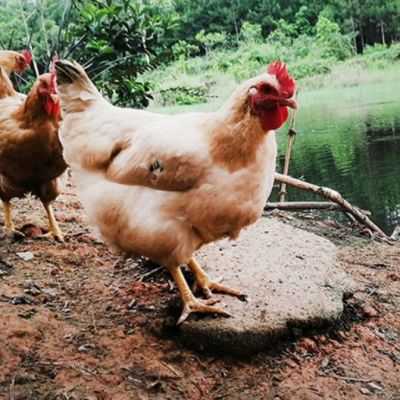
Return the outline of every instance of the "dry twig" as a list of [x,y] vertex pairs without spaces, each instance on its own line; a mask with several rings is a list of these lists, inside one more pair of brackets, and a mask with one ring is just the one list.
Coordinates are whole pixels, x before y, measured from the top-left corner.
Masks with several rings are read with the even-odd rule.
[[39,73],[34,54],[33,49],[31,42],[31,36],[29,33],[29,31],[27,23],[27,18],[25,17],[25,13],[23,8],[21,0],[19,0],[20,9],[22,18],[24,25],[27,37],[28,45],[29,48],[31,53],[32,61],[36,75],[36,77],[39,77]]
[[165,267],[161,266],[160,266],[146,273],[139,276],[137,280],[138,281],[140,282],[141,281],[145,278],[149,277],[155,274],[159,271],[163,269]]
[[338,204],[347,212],[354,216],[357,221],[363,224],[373,231],[377,232],[387,239],[387,237],[383,231],[376,225],[363,213],[358,209],[354,207],[346,200],[341,196],[339,192],[326,187],[319,186],[277,173],[275,173],[275,180],[298,188],[318,195],[323,198],[330,200]]
[[[293,110],[293,112],[288,132],[288,142],[286,155],[283,174],[286,175],[288,174],[289,164],[290,160],[291,148],[293,139],[296,135],[296,131],[294,129],[296,113],[297,110]],[[282,182],[280,193],[280,202],[284,202],[284,200],[286,192],[286,184]],[[296,103],[297,101],[298,95],[298,91],[296,91],[295,97]]]

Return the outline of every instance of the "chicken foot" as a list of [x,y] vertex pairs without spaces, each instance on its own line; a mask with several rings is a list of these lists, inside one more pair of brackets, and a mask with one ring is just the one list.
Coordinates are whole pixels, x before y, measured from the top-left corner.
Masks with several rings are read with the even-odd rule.
[[46,211],[49,221],[50,227],[50,231],[42,236],[40,236],[44,238],[53,236],[57,237],[60,242],[64,242],[64,235],[59,227],[59,226],[55,218],[52,207],[51,208],[51,203],[43,203],[43,205]]
[[180,267],[169,268],[169,269],[174,280],[177,285],[179,291],[183,302],[183,310],[181,315],[177,323],[178,325],[186,320],[190,313],[196,312],[207,313],[217,313],[227,317],[233,316],[227,312],[217,308],[211,306],[218,301],[213,299],[206,300],[202,300],[196,299],[191,291],[181,271]]
[[4,226],[3,230],[11,233],[21,237],[21,236],[24,237],[25,235],[21,232],[16,229],[13,223],[11,213],[11,207],[10,202],[6,201],[3,201],[4,219]]
[[246,295],[238,291],[222,285],[220,283],[223,278],[221,277],[215,280],[211,280],[202,268],[195,258],[192,258],[188,264],[189,267],[195,277],[195,283],[192,290],[195,292],[200,288],[206,298],[210,298],[212,295],[212,290],[223,293],[229,294],[235,296],[244,301],[247,301],[248,299]]

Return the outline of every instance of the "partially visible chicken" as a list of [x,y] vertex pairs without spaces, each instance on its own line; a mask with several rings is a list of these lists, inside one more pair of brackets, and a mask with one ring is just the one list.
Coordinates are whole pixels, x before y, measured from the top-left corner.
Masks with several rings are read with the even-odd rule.
[[24,50],[19,53],[14,51],[8,50],[0,50],[0,67],[3,68],[8,76],[12,73],[12,71],[16,69],[20,72],[23,72],[25,68],[29,67],[31,61],[31,57],[29,53]]
[[[20,99],[20,103],[22,100],[19,95],[13,88],[13,86],[9,78],[4,69],[0,66],[0,100],[5,98],[7,97],[12,98],[16,100]],[[1,110],[0,113],[1,115]]]
[[276,157],[275,129],[279,128],[288,117],[287,106],[297,108],[292,98],[295,86],[282,63],[271,63],[265,73],[241,84],[220,110],[214,113],[191,113],[173,116],[162,116],[145,112],[114,107],[103,99],[80,66],[66,61],[57,61],[55,65],[58,88],[64,121],[60,133],[66,160],[70,166],[86,211],[105,239],[125,251],[143,255],[167,267],[175,280],[184,303],[183,311],[178,323],[184,321],[191,312],[208,312],[229,315],[226,311],[211,306],[215,300],[200,300],[194,297],[183,276],[180,267],[187,264],[195,276],[197,287],[201,289],[206,297],[210,297],[213,290],[241,296],[239,292],[211,280],[193,257],[193,253],[205,244],[225,237],[236,238],[241,229],[255,222],[260,215],[273,185]]
[[58,99],[54,85],[54,75],[44,74],[36,80],[25,101],[21,100],[13,89],[5,73],[1,69],[0,74],[0,197],[3,202],[5,218],[4,230],[20,234],[14,227],[11,217],[10,199],[17,197],[21,197],[28,193],[32,193],[41,200],[46,210],[50,223],[50,230],[49,235],[55,235],[59,240],[63,240],[63,235],[54,217],[51,202],[60,194],[65,180],[65,171],[67,166],[62,156],[62,147],[58,137],[59,123],[58,117],[59,107]]

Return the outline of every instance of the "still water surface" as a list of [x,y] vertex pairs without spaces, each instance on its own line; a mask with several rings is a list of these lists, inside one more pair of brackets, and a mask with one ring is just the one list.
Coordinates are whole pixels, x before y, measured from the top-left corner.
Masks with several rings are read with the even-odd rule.
[[[338,191],[353,204],[372,212],[372,220],[386,233],[390,235],[396,225],[400,224],[400,81],[391,84],[373,85],[336,91],[299,94],[299,108],[296,120],[297,139],[292,149],[289,175],[315,184],[329,187]],[[277,171],[281,172],[283,168],[287,142],[287,124],[277,132],[279,151]],[[320,200],[312,194],[290,187],[286,200]],[[269,201],[276,201],[278,190],[274,189]],[[341,213],[333,213],[331,218],[342,219]]]

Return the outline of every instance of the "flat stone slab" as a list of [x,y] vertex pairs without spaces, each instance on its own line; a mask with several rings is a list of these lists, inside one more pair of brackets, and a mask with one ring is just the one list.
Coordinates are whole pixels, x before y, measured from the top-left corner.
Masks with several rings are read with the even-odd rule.
[[234,318],[214,317],[212,315],[192,316],[180,327],[180,340],[186,345],[196,349],[245,355],[265,349],[274,345],[277,340],[287,337],[294,328],[300,329],[313,327],[337,320],[343,311],[343,297],[355,290],[355,284],[341,268],[338,262],[336,248],[331,242],[314,234],[293,227],[279,220],[272,218],[260,218],[255,224],[244,230],[236,241],[223,240],[206,246],[195,255],[212,279],[224,275],[223,284],[247,294],[250,298],[250,302],[244,302],[235,297],[221,294],[214,295],[222,301],[216,305],[231,313]]

